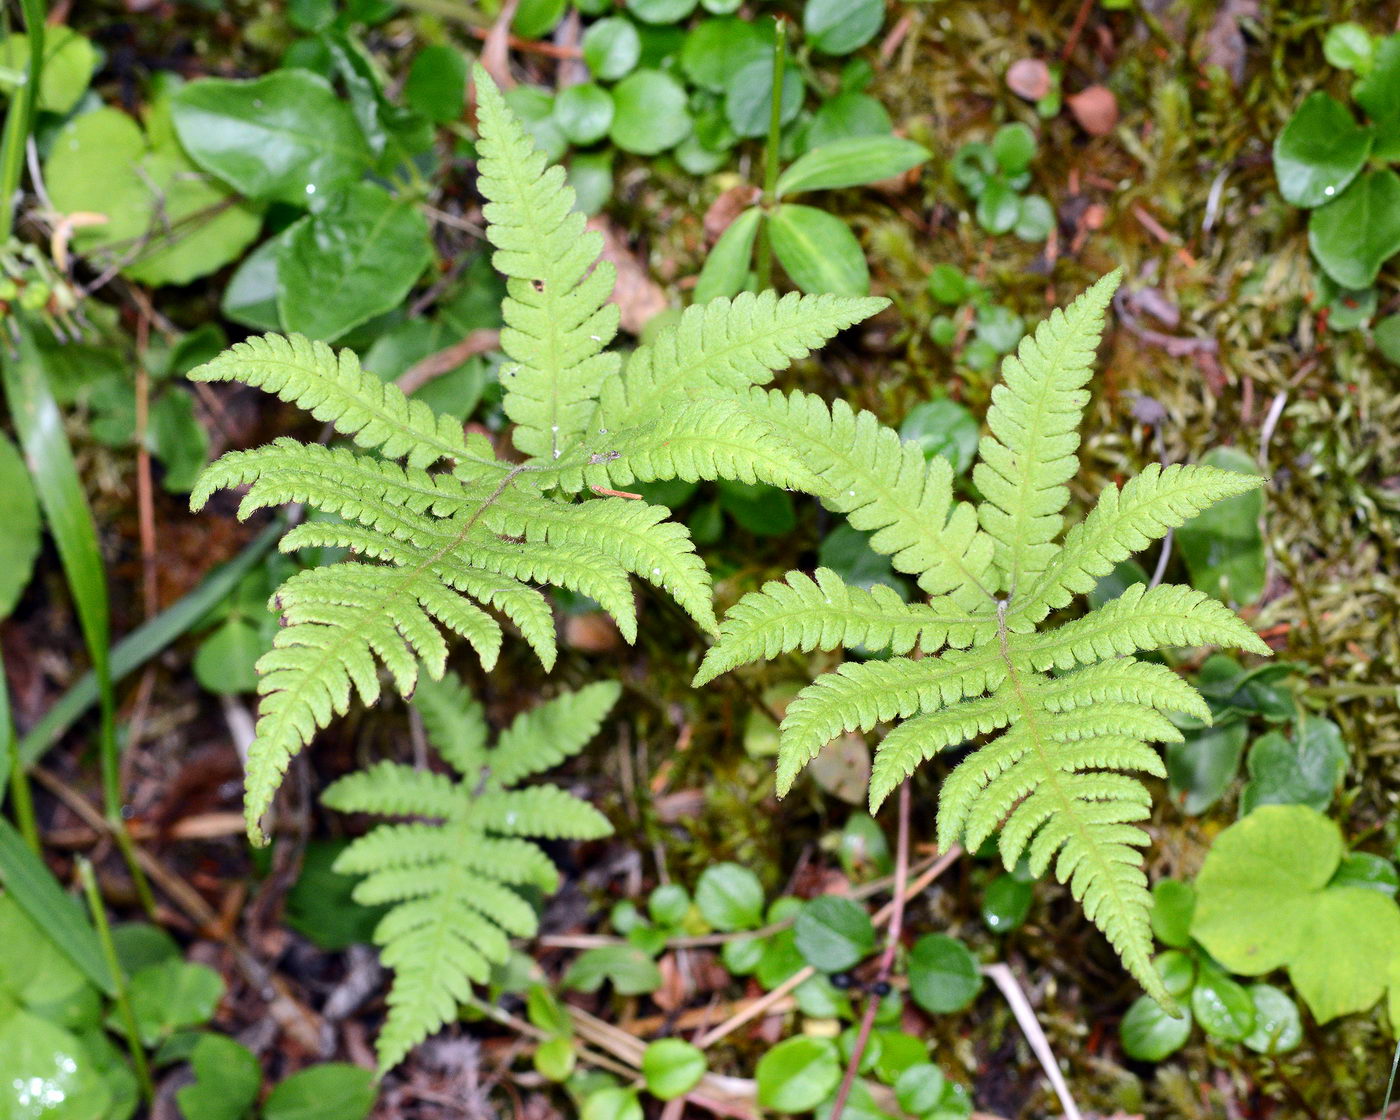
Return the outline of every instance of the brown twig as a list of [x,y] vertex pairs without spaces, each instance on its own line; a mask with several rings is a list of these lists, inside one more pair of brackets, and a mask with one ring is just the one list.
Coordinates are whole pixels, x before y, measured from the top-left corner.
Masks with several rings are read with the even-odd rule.
[[854,1045],[828,1120],[839,1120],[843,1114],[866,1050],[877,1013],[883,997],[878,991],[888,985],[901,936],[908,884],[910,796],[909,782],[906,778],[899,789],[895,882],[891,903],[892,909],[886,936],[886,944],[878,965],[873,990],[867,996],[867,1002]]
[[428,382],[457,368],[470,358],[498,348],[500,343],[500,331],[483,328],[473,331],[457,342],[422,359],[411,366],[394,382],[406,396],[411,395]]

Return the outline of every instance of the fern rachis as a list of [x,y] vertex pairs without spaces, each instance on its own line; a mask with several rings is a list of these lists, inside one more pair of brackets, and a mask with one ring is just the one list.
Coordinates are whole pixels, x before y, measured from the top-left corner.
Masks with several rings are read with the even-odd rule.
[[534,910],[514,888],[532,886],[547,893],[557,888],[557,870],[535,840],[597,838],[611,833],[610,825],[591,805],[554,786],[513,786],[579,752],[595,734],[619,695],[617,684],[603,681],[558,697],[520,715],[489,748],[482,710],[460,683],[449,678],[425,684],[414,699],[433,745],[456,774],[456,778],[386,761],[336,781],[323,793],[323,802],[334,809],[401,819],[401,823],[382,823],[350,844],[336,860],[335,870],[364,877],[354,890],[357,902],[392,905],[374,932],[385,964],[396,973],[388,999],[389,1014],[376,1043],[381,1073],[397,1064],[414,1045],[456,1017],[459,1003],[469,999],[473,983],[486,983],[491,968],[507,960],[510,936],[532,937],[538,928]]
[[940,791],[939,845],[979,845],[997,830],[1008,869],[1026,853],[1037,875],[1053,867],[1146,989],[1166,1005],[1171,1002],[1151,962],[1150,897],[1141,864],[1151,797],[1132,771],[1164,777],[1162,758],[1148,744],[1181,738],[1165,712],[1210,717],[1200,695],[1171,671],[1132,656],[1162,646],[1231,645],[1266,655],[1269,648],[1225,606],[1189,588],[1133,586],[1115,600],[1073,621],[1037,632],[1045,616],[1091,588],[1120,561],[1215,502],[1259,485],[1260,479],[1199,466],[1150,467],[1120,490],[1113,487],[1059,545],[1090,369],[1116,275],[1098,282],[1065,312],[1055,312],[1004,364],[1004,382],[995,388],[973,477],[983,498],[977,506],[954,500],[947,464],[924,467],[921,454],[870,419],[796,395],[754,397],[756,410],[787,417],[789,436],[828,487],[818,497],[872,535],[870,543],[933,595],[925,607],[898,604],[843,586],[827,571],[814,582],[797,572],[743,597],[721,623],[720,637],[696,675],[697,684],[748,661],[796,650],[866,645],[908,655],[842,666],[798,693],[780,728],[778,793],[838,734],[900,719],[876,749],[870,793],[872,811],[923,762],[941,752],[983,740],[953,771]]

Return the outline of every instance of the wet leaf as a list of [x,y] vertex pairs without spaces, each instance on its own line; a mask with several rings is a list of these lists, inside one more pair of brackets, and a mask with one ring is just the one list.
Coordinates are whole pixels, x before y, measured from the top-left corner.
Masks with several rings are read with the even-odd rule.
[[1308,208],[1319,206],[1339,196],[1356,176],[1364,165],[1372,143],[1372,130],[1358,124],[1348,108],[1327,93],[1318,90],[1308,97],[1285,126],[1274,145],[1273,158],[1281,195],[1292,205]]

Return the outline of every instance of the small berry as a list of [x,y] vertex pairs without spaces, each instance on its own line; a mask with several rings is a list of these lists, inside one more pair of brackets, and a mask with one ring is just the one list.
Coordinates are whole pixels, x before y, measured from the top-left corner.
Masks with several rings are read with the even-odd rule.
[[841,972],[831,975],[830,980],[833,987],[839,990],[847,990],[853,985],[853,977],[847,972]]
[[889,995],[892,990],[891,985],[886,981],[879,981],[870,986],[869,992],[878,998],[883,998]]

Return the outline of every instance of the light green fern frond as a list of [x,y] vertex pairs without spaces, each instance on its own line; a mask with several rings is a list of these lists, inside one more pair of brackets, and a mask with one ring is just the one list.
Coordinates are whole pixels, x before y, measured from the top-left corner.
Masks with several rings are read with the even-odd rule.
[[990,433],[982,439],[973,478],[984,498],[977,511],[982,525],[994,541],[995,562],[1002,575],[1002,587],[1012,592],[1025,591],[1053,557],[1069,492],[1066,484],[1078,470],[1079,424],[1090,394],[1083,387],[1089,381],[1107,307],[1121,277],[1116,271],[1098,281],[1064,312],[1057,310],[1003,362],[1002,381],[993,390],[987,423]]
[[380,824],[348,846],[336,859],[335,870],[362,878],[353,895],[361,904],[393,904],[374,932],[385,965],[394,971],[387,1018],[376,1044],[381,1074],[398,1063],[416,1043],[457,1017],[458,1007],[509,955],[509,936],[530,937],[538,930],[534,909],[515,888],[530,886],[549,892],[557,887],[558,871],[534,839],[598,838],[611,832],[606,819],[587,803],[551,785],[511,790],[516,781],[577,753],[596,734],[620,691],[614,682],[601,682],[559,697],[519,717],[488,751],[480,708],[459,681],[447,680],[428,687],[415,700],[434,743],[460,774],[460,779],[386,761],[336,781],[323,793],[324,804],[340,811],[414,820]]
[[406,458],[412,466],[425,467],[442,460],[496,467],[495,456],[479,441],[470,448],[459,425],[418,401],[411,401],[396,387],[363,370],[352,351],[342,350],[338,354],[325,344],[294,335],[287,337],[271,334],[241,342],[188,374],[191,380],[208,382],[236,380],[262,389],[303,408],[361,446],[391,458]]
[[974,481],[984,498],[976,510],[955,496],[952,470],[865,414],[798,394],[749,389],[746,407],[772,425],[820,481],[815,492],[823,503],[872,535],[869,544],[933,596],[928,605],[904,605],[892,593],[852,593],[826,572],[813,580],[797,573],[743,597],[730,611],[696,678],[698,684],[743,663],[795,650],[863,646],[921,655],[842,665],[798,693],[781,724],[776,788],[785,794],[800,771],[837,735],[895,721],[875,752],[870,789],[872,812],[927,759],[970,744],[974,749],[943,784],[938,815],[939,844],[977,847],[997,830],[1008,869],[1026,852],[1037,874],[1053,867],[1146,989],[1167,1006],[1171,1002],[1150,960],[1149,895],[1140,852],[1152,796],[1135,774],[1165,775],[1156,744],[1181,738],[1167,711],[1210,718],[1200,694],[1173,672],[1130,655],[1167,646],[1223,645],[1268,655],[1268,647],[1226,606],[1190,588],[1133,586],[1112,602],[1058,627],[1036,631],[1048,614],[1093,586],[1119,562],[1215,502],[1259,484],[1261,480],[1203,467],[1148,467],[1140,476],[1104,494],[1092,512],[1057,545],[1076,457],[1087,379],[1117,274],[1098,283],[1063,313],[1055,312],[1004,364],[1004,383],[995,387]]
[[492,264],[508,280],[501,345],[514,363],[502,369],[506,412],[516,424],[514,443],[524,454],[555,459],[583,433],[603,382],[618,370],[619,357],[605,349],[615,334],[620,314],[610,299],[616,274],[612,263],[600,260],[602,235],[586,229],[586,218],[574,208],[574,195],[560,166],[549,167],[492,82],[478,68],[479,190],[489,200],[484,209],[488,238],[497,249]]
[[995,617],[969,615],[944,596],[927,604],[906,604],[892,588],[877,583],[868,590],[848,585],[833,570],[818,567],[812,579],[798,572],[787,573],[786,582],[770,581],[759,591],[746,594],[727,614],[718,641],[707,654],[692,682],[696,687],[741,664],[762,659],[770,660],[790,651],[860,647],[871,652],[887,650],[900,656],[918,646],[927,654],[949,643],[955,647],[971,645],[977,634],[995,632]]

